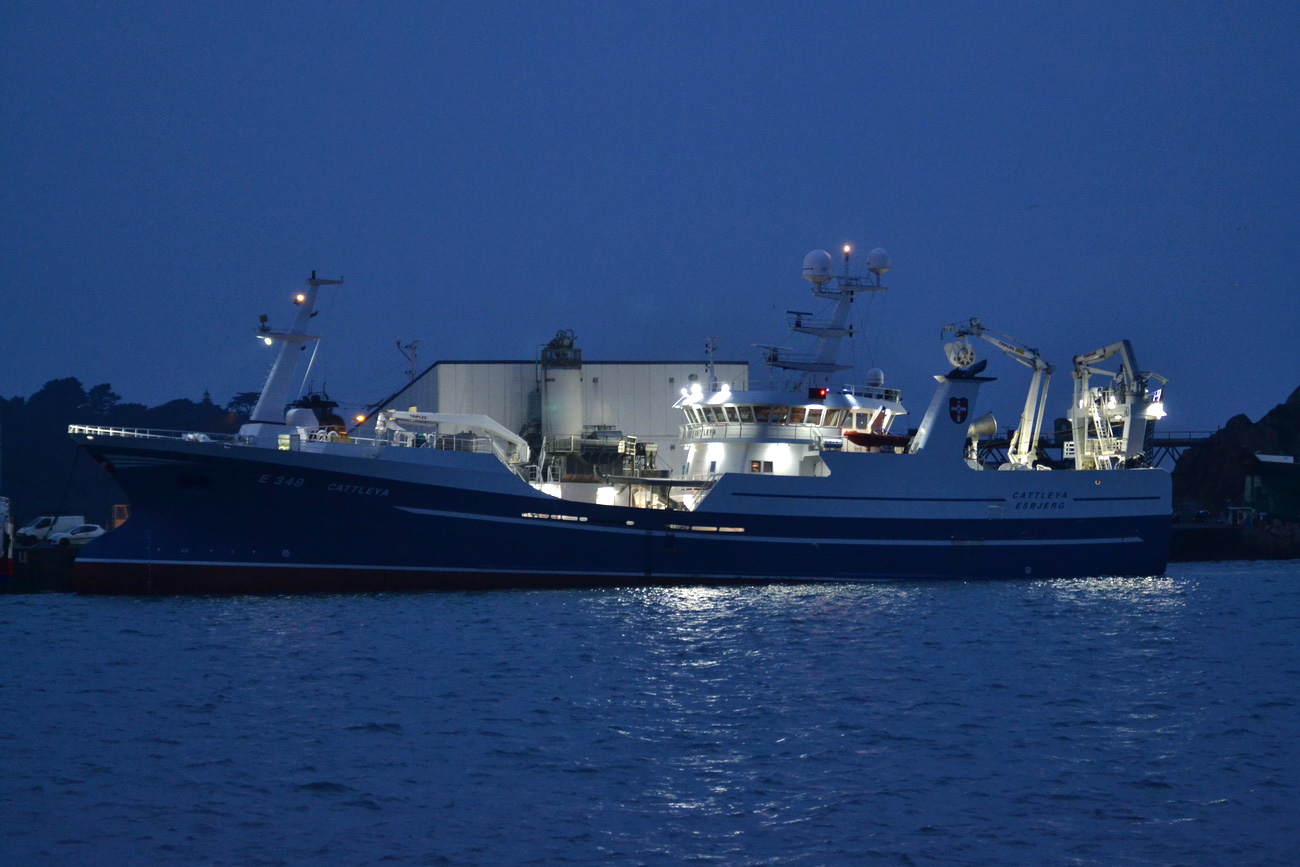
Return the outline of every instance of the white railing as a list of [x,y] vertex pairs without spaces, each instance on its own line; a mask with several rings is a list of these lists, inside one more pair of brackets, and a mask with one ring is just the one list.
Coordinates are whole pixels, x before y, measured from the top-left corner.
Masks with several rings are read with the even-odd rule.
[[[312,430],[307,437],[307,441],[362,446],[428,447],[443,450],[495,454],[505,463],[509,456],[503,446],[488,437],[414,434],[407,432],[394,432],[391,440],[352,436],[325,430]],[[165,439],[193,442],[251,443],[252,439],[234,434],[207,433],[188,431],[101,426],[69,425],[68,433],[95,436]]]
[[[706,384],[702,384],[706,393],[715,394],[727,391],[732,392],[761,391],[802,393],[806,391],[807,383],[801,380],[780,379],[776,380],[759,380],[732,380],[717,383],[711,387]],[[841,384],[829,388],[828,393],[833,396],[839,394],[897,402],[901,400],[901,390],[867,385]]]
[[233,442],[238,440],[237,435],[231,434],[209,433],[171,430],[100,426],[70,425],[68,429],[69,434],[79,434],[91,436],[131,437],[142,438],[173,439],[196,442]]
[[425,434],[403,430],[390,431],[387,438],[358,437],[325,430],[313,430],[308,435],[308,441],[364,446],[388,446],[400,448],[431,448],[441,450],[480,453],[494,453],[506,461],[504,449],[491,438],[482,436]]
[[801,442],[810,442],[821,436],[821,426],[803,424],[743,422],[715,423],[688,423],[680,426],[680,435],[683,442],[755,438],[766,440]]

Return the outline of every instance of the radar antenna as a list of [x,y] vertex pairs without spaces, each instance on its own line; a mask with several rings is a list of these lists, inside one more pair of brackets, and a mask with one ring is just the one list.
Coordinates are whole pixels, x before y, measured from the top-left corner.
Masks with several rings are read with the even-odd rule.
[[396,338],[396,344],[399,351],[407,360],[408,364],[406,373],[408,381],[412,381],[416,378],[417,363],[416,363],[419,340],[411,340],[404,345],[401,338]]

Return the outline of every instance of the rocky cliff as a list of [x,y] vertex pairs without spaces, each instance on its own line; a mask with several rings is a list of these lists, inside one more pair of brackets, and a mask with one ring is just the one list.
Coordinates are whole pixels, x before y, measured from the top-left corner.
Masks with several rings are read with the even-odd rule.
[[1206,509],[1216,516],[1227,506],[1241,503],[1246,476],[1257,464],[1255,454],[1287,455],[1300,459],[1300,387],[1254,424],[1246,415],[1236,415],[1203,443],[1187,449],[1172,474],[1175,507]]

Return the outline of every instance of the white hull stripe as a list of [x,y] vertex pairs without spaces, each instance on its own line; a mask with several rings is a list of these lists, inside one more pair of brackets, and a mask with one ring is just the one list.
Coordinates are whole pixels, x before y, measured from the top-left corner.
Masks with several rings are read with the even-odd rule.
[[917,497],[813,494],[742,492],[733,492],[728,496],[735,497],[803,500],[891,502],[980,503],[1007,503],[1007,497]]
[[1142,543],[1142,537],[1134,536],[1067,539],[1010,539],[1006,540],[962,539],[913,540],[895,539],[844,539],[820,537],[810,538],[760,536],[749,533],[717,533],[687,530],[651,530],[572,521],[475,515],[464,513],[398,506],[402,511],[428,516],[513,524],[537,525],[541,523],[558,529],[640,535],[648,533],[661,538],[683,534],[733,542],[764,542],[788,544],[809,544],[822,545],[924,547],[966,546],[1017,547]]

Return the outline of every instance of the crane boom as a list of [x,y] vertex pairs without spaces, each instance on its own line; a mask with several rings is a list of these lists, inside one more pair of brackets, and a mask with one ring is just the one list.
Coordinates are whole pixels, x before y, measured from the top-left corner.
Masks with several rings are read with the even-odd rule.
[[978,318],[971,318],[967,323],[944,326],[943,332],[953,332],[960,342],[957,352],[950,352],[950,358],[963,353],[973,361],[973,354],[965,338],[972,336],[985,340],[1011,358],[1032,369],[1033,374],[1018,428],[1012,438],[1008,453],[1011,464],[1017,468],[1030,469],[1034,467],[1036,449],[1045,412],[1046,397],[1053,368],[1036,349],[1027,346],[1014,338],[984,326]]
[[[1168,381],[1160,375],[1139,370],[1130,340],[1122,340],[1074,357],[1074,399],[1070,413],[1075,464],[1078,469],[1111,469],[1123,466],[1143,466],[1149,463],[1148,444],[1154,421],[1164,415],[1161,388],[1150,389],[1151,380],[1156,380],[1162,385]],[[1119,371],[1115,371],[1096,366],[1118,356],[1120,363]],[[1111,377],[1110,386],[1095,387],[1091,385],[1092,376]]]

